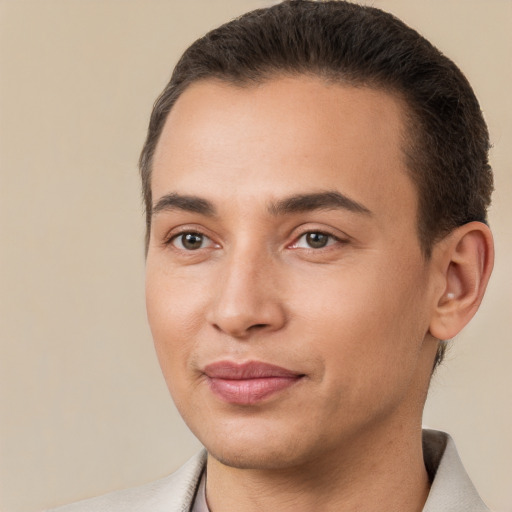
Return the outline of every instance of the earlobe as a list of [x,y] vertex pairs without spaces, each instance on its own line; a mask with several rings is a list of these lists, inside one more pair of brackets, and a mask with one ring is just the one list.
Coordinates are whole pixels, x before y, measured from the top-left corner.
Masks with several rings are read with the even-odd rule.
[[451,232],[444,240],[440,242],[433,256],[437,261],[442,280],[442,286],[436,300],[434,312],[431,321],[429,330],[431,335],[440,340],[448,340],[457,335],[470,320],[478,309],[483,297],[492,270],[494,259],[494,252],[492,235],[488,226],[480,222],[472,222],[459,227]]

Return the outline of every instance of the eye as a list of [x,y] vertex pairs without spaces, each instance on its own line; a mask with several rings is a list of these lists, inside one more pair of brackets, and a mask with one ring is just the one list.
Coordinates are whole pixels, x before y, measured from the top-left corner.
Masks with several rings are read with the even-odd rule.
[[338,239],[332,235],[326,233],[320,232],[316,232],[312,231],[302,234],[293,245],[294,249],[295,248],[320,249],[336,243]]
[[213,244],[212,240],[206,236],[200,233],[194,232],[185,232],[180,234],[173,237],[170,241],[170,243],[179,249],[189,251],[193,251],[214,245]]

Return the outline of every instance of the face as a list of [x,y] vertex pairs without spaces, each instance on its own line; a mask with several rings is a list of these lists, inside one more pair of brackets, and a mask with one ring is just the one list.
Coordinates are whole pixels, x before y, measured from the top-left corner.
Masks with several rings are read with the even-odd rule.
[[162,370],[176,404],[185,421],[214,458],[234,467],[257,468],[298,466],[323,454],[336,454],[362,441],[408,425],[420,426],[422,407],[436,345],[427,335],[432,301],[431,268],[422,255],[416,229],[417,195],[405,167],[402,151],[402,106],[399,100],[382,91],[325,83],[312,77],[276,78],[258,86],[238,87],[209,80],[190,86],[178,100],[168,118],[155,154],[152,180],[153,212],[147,264],[147,304],[148,316]]

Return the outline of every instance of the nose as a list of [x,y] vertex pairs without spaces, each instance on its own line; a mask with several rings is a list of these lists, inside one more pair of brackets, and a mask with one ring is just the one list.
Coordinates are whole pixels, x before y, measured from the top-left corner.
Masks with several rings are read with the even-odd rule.
[[259,332],[273,332],[282,328],[286,324],[287,318],[280,288],[279,270],[271,258],[261,254],[256,254],[251,250],[244,253],[235,253],[224,262],[221,270],[218,275],[211,305],[207,319],[214,328],[237,339],[247,339]]

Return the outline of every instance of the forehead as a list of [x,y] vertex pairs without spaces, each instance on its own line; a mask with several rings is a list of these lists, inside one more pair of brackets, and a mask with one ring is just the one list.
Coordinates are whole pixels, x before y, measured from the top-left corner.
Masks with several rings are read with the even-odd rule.
[[237,195],[254,192],[255,183],[261,197],[303,193],[315,189],[329,190],[334,188],[376,208],[389,209],[389,201],[396,203],[396,196],[402,196],[401,208],[416,209],[416,194],[406,168],[402,145],[404,130],[404,106],[399,98],[380,90],[329,83],[313,77],[301,76],[276,78],[260,84],[241,87],[213,80],[195,83],[185,90],[170,112],[156,150],[153,165],[152,189],[154,202],[160,195],[174,191],[210,196],[215,195],[217,183],[225,184],[221,196],[212,199],[226,199],[230,192],[227,187],[237,188]]

